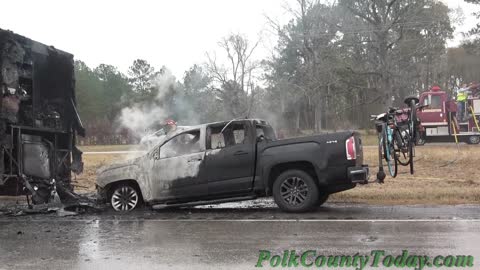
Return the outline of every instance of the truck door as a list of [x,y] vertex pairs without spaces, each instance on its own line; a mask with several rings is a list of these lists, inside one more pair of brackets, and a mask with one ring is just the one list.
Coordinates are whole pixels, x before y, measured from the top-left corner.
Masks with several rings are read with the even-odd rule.
[[201,142],[203,141],[201,135],[200,130],[192,130],[178,135],[165,142],[152,157],[153,159],[152,168],[149,172],[154,199],[158,200],[162,199],[173,198],[201,197],[207,195],[207,184],[201,173],[204,165],[204,161],[205,149]]
[[432,125],[436,126],[440,125],[444,125],[448,126],[447,119],[448,119],[446,109],[446,94],[443,92],[428,92],[421,95],[420,101],[421,105],[428,105],[428,107],[417,113],[421,121],[427,125]]
[[207,127],[206,138],[207,136],[206,144],[205,167],[205,176],[208,180],[208,195],[216,195],[232,193],[241,193],[251,190],[254,172],[255,158],[254,138],[250,134],[252,133],[245,121],[231,122],[233,123],[214,124]]
[[425,136],[429,137],[434,136],[444,136],[449,135],[449,124],[447,108],[447,96],[445,92],[441,91],[432,91],[423,93],[420,98],[420,103],[423,105],[428,105],[428,107],[418,112],[418,116],[421,121],[422,126],[425,128]]

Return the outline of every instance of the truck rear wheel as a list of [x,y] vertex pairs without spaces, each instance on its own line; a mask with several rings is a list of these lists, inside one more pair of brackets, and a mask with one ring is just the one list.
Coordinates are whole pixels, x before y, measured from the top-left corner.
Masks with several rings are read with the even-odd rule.
[[425,145],[426,141],[424,137],[420,137],[419,139],[418,137],[416,144],[417,146],[421,146]]
[[479,144],[480,142],[480,137],[478,136],[469,136],[468,139],[467,143],[470,144]]
[[318,187],[313,178],[306,172],[299,170],[288,170],[278,176],[273,185],[273,196],[276,203],[283,211],[290,212],[305,212],[310,210],[315,206],[319,200],[319,192]]

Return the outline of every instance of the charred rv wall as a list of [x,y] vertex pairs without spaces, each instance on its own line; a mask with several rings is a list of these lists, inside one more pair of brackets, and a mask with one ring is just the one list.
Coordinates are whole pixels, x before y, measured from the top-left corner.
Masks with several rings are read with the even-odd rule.
[[[74,87],[75,82],[73,55],[13,33],[0,29],[0,89],[1,93],[0,112],[0,176],[0,192],[7,182],[15,181],[33,195],[46,194],[42,197],[48,196],[56,190],[54,186],[71,190],[71,172],[81,173],[83,166],[81,159],[81,152],[75,147],[75,138],[77,134],[84,136],[84,131],[76,107]],[[39,202],[46,202],[49,198],[39,198]]]

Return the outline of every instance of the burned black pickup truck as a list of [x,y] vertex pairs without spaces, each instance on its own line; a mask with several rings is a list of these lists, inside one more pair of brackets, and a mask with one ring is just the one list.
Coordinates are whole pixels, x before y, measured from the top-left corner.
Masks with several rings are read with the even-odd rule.
[[82,126],[76,107],[74,69],[73,55],[5,30],[0,29],[0,186],[0,195],[19,195],[24,194],[31,195],[33,204],[42,204],[51,202],[55,199],[68,199],[73,197],[71,181],[72,172],[80,173],[83,168],[81,153],[75,146],[75,138],[77,134],[83,135],[85,131]]
[[361,140],[358,133],[349,131],[281,140],[277,140],[271,126],[265,121],[253,119],[243,119],[180,128],[164,137],[146,154],[138,158],[101,168],[97,176],[97,187],[100,198],[106,199],[116,211],[129,211],[144,203],[151,205],[155,209],[248,200],[273,195],[275,201],[282,210],[290,212],[304,212],[324,203],[330,194],[350,189],[359,184],[368,184],[369,167],[363,164],[363,154]]

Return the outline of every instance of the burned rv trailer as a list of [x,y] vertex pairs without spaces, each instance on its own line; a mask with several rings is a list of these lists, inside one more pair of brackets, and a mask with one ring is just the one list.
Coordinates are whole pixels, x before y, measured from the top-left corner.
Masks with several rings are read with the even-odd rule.
[[83,136],[85,132],[76,108],[75,92],[74,64],[73,55],[13,33],[0,29],[0,89],[2,94],[0,108],[0,195],[11,195],[30,194],[33,204],[49,203],[58,194],[61,200],[67,200],[73,196],[71,181],[72,173],[81,173],[83,169],[81,157],[82,152],[75,147],[76,134]]

